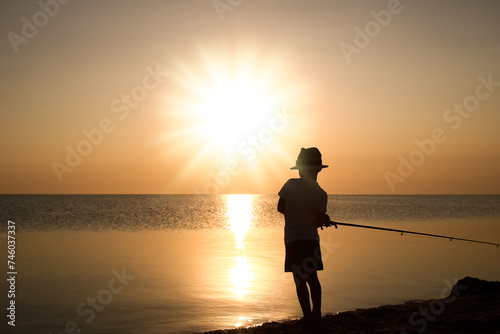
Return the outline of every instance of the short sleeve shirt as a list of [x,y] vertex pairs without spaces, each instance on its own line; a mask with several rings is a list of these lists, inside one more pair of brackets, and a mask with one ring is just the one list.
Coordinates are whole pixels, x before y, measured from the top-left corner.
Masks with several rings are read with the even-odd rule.
[[319,185],[316,181],[302,178],[294,178],[287,181],[278,193],[280,197],[286,201],[286,205],[284,214],[285,220],[285,245],[296,240],[319,240],[319,235],[315,223],[317,212],[327,212],[327,194]]

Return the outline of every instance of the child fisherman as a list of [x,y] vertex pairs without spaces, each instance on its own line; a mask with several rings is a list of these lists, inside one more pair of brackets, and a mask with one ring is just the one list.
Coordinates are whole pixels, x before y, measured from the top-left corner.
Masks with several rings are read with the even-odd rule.
[[[287,181],[279,192],[278,212],[284,214],[285,222],[284,236],[286,253],[285,260],[285,272],[292,272],[300,305],[304,316],[302,321],[307,324],[319,321],[321,317],[321,286],[317,274],[317,270],[323,270],[323,266],[319,240],[318,228],[327,224],[330,220],[327,214],[327,193],[317,184],[317,176],[320,171],[328,166],[322,164],[321,152],[317,148],[313,147],[308,149],[302,148],[294,166],[290,169],[298,169],[300,178],[293,178]],[[312,311],[309,297],[309,288],[311,293],[312,305]]]

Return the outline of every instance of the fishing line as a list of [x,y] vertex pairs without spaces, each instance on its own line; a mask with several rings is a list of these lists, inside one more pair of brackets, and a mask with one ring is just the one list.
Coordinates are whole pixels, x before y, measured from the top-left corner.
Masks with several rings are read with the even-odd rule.
[[434,234],[425,233],[412,231],[395,229],[364,225],[345,223],[330,221],[324,225],[325,227],[334,226],[337,228],[337,225],[354,227],[372,229],[401,233],[401,235],[406,234],[404,233],[410,234],[421,235],[425,236],[441,238],[448,239],[451,241],[456,240],[471,242],[484,244],[493,245],[499,247],[500,244],[498,243],[489,242],[470,239],[461,238]]

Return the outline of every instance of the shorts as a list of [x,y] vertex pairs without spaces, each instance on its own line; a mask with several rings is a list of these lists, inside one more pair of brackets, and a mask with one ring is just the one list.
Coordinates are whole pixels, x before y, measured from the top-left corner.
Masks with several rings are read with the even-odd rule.
[[323,265],[319,240],[296,240],[285,245],[286,252],[285,259],[285,272],[293,272],[297,270],[300,272],[314,272],[319,270],[323,270]]

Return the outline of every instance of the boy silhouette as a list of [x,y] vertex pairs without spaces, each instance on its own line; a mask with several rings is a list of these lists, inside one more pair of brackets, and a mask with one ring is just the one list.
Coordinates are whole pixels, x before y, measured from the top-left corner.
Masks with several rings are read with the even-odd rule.
[[[322,164],[321,152],[317,148],[313,147],[308,149],[302,148],[294,166],[290,169],[298,169],[300,178],[293,178],[287,181],[279,192],[278,211],[284,215],[285,222],[284,237],[286,253],[285,260],[285,272],[292,272],[298,298],[303,314],[302,323],[309,324],[319,321],[321,317],[321,286],[317,274],[317,270],[323,270],[323,265],[319,240],[318,228],[328,223],[330,219],[326,213],[327,209],[327,193],[317,184],[317,176],[320,171],[328,166]],[[309,288],[312,301],[312,310],[309,298]]]

